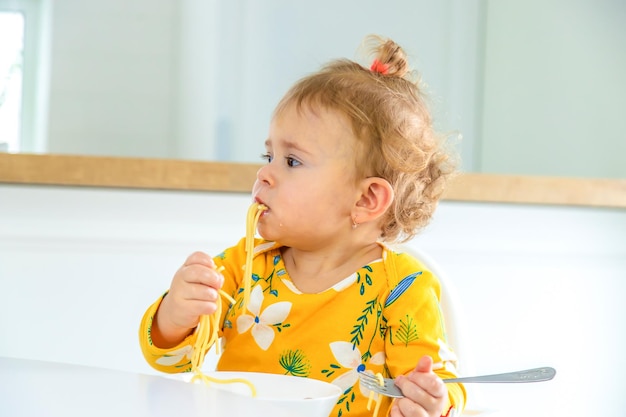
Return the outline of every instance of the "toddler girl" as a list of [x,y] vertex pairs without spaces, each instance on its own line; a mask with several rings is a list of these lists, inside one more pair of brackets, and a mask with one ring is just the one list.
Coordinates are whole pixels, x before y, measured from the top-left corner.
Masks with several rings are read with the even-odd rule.
[[245,238],[215,257],[199,252],[192,254],[175,274],[168,292],[146,311],[140,327],[140,342],[145,359],[155,368],[168,373],[191,370],[190,355],[175,355],[189,350],[196,342],[195,330],[201,316],[216,313],[220,288],[237,302],[222,302],[220,334],[225,348],[216,369],[277,373],[313,378],[339,385],[343,393],[330,416],[371,416],[367,408],[369,392],[358,384],[358,372],[364,371],[395,378],[406,397],[395,401],[384,397],[379,415],[436,417],[460,413],[465,401],[465,390],[461,384],[444,384],[440,378],[453,377],[455,356],[446,343],[444,324],[439,306],[440,286],[437,278],[416,259],[393,250],[387,244],[409,240],[430,220],[453,166],[432,126],[432,121],[418,82],[411,80],[405,52],[391,40],[372,37],[374,60],[369,69],[349,60],[337,60],[297,82],[280,101],[273,115],[263,157],[267,163],[258,172],[252,199],[266,207],[258,222],[259,239],[255,239],[250,296],[244,304],[243,275],[246,259]]

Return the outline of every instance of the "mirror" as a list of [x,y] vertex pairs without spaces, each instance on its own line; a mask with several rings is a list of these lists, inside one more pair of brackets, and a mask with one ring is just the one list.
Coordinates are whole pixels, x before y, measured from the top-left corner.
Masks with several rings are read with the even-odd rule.
[[394,0],[385,2],[320,0],[315,2],[227,0],[110,0],[106,1],[50,0],[41,2],[38,19],[41,30],[33,99],[25,99],[32,112],[25,124],[23,152],[258,162],[274,105],[293,82],[334,57],[358,58],[357,49],[365,34],[376,33],[393,38],[409,52],[413,66],[427,82],[437,124],[443,131],[462,132],[459,149],[464,171],[502,174],[626,178],[623,110],[626,106],[626,24],[626,3],[621,0],[558,0],[547,3],[539,0],[460,1]]

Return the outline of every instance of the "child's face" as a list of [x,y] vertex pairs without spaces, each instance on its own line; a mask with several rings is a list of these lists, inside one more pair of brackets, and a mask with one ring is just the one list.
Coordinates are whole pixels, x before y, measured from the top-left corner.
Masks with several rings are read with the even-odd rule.
[[358,198],[355,173],[354,147],[356,140],[346,118],[338,112],[317,108],[314,114],[306,105],[299,113],[292,104],[274,118],[270,126],[269,138],[265,143],[268,163],[258,171],[253,193],[254,199],[270,207],[259,220],[258,231],[265,239],[278,241],[287,246],[312,250],[321,245],[326,246],[341,242],[351,231],[351,210]]

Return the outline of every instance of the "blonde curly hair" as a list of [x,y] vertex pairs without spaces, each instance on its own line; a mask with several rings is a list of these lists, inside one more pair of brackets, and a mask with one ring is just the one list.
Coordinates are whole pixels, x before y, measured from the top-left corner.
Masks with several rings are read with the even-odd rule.
[[406,53],[392,40],[370,35],[364,40],[374,58],[372,66],[367,68],[351,60],[343,59],[332,61],[315,73],[299,80],[286,94],[276,108],[275,115],[294,103],[300,111],[304,105],[310,107],[320,106],[324,108],[338,111],[345,115],[351,123],[353,132],[358,141],[355,151],[357,181],[372,176],[383,178],[390,183],[394,191],[394,201],[383,217],[381,223],[381,240],[387,242],[403,242],[411,239],[428,224],[443,192],[448,178],[455,173],[456,163],[445,143],[446,138],[435,131],[425,95],[418,77],[410,71]]

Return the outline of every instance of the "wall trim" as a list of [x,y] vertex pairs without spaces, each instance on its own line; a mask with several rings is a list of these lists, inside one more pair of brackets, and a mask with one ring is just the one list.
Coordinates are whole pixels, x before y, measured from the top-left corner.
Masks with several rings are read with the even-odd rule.
[[[260,164],[158,159],[39,154],[0,154],[0,183],[148,189],[200,191],[217,191],[247,193],[251,190]],[[604,179],[462,173],[453,180],[444,194],[444,200],[499,203],[566,205],[617,208],[626,208],[626,179]]]

